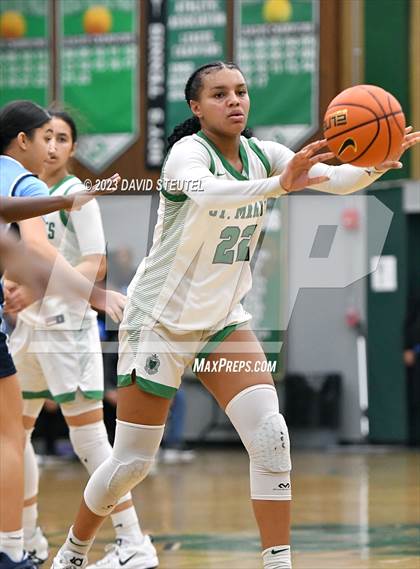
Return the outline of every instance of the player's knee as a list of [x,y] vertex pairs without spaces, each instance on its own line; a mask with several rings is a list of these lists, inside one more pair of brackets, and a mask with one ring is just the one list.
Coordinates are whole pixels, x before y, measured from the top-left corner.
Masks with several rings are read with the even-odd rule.
[[74,451],[87,470],[90,475],[112,454],[112,448],[109,441],[105,425],[102,420],[97,422],[79,426],[69,426],[69,435]]
[[263,500],[291,500],[291,481],[290,477],[291,465],[289,436],[287,426],[282,415],[278,413],[267,417],[262,421],[248,450],[250,459],[251,498]]
[[289,435],[286,423],[282,414],[276,413],[263,418],[260,424],[256,430],[254,438],[248,446],[248,451],[250,458],[257,466],[270,472],[286,472],[291,470],[290,447]]
[[121,462],[111,456],[96,470],[85,489],[84,498],[89,509],[97,515],[101,516],[105,516],[109,514],[121,499],[126,494],[146,477],[153,463],[153,459],[149,459],[135,458],[128,462]]
[[263,384],[251,387],[238,394],[227,406],[226,411],[239,434],[248,452],[250,459],[251,497],[255,499],[268,500],[291,500],[291,494],[290,471],[291,471],[290,444],[288,430],[283,416],[279,413],[277,395],[273,386]]
[[109,514],[121,498],[146,477],[152,466],[163,435],[164,426],[145,426],[117,421],[116,437],[112,454],[95,472],[87,485],[84,496],[87,505],[96,515],[105,516]]

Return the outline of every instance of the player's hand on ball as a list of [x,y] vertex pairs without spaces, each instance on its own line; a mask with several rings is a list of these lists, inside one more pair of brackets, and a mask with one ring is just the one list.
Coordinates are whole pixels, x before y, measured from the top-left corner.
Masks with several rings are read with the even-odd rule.
[[322,176],[310,178],[309,171],[315,164],[328,160],[334,157],[333,152],[326,152],[318,154],[316,153],[327,145],[327,140],[320,140],[309,144],[296,153],[292,159],[288,163],[280,178],[280,183],[282,187],[286,192],[290,192],[302,190],[308,186],[320,184],[329,180],[328,176]]
[[392,160],[388,160],[380,164],[375,166],[376,170],[383,172],[390,169],[398,169],[402,168],[403,164],[399,160],[405,151],[416,144],[420,143],[420,131],[413,132],[413,126],[409,126],[405,128],[405,134],[401,148],[401,152]]

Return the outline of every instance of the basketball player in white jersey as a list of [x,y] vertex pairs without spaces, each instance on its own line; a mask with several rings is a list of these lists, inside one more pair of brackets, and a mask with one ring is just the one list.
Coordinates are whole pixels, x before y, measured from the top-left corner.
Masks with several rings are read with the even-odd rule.
[[[144,479],[150,470],[161,440],[170,403],[185,369],[197,356],[213,364],[198,374],[205,387],[213,394],[236,428],[249,454],[251,498],[261,537],[263,569],[289,569],[291,565],[290,540],[291,462],[287,427],[280,410],[271,374],[261,371],[266,357],[249,323],[251,318],[240,303],[252,286],[250,261],[255,250],[269,198],[281,196],[308,187],[333,194],[349,194],[369,185],[388,169],[401,167],[397,159],[365,169],[345,165],[334,167],[322,163],[333,155],[323,151],[325,140],[309,144],[296,154],[278,143],[248,138],[245,130],[250,104],[245,79],[236,65],[218,62],[198,68],[187,81],[185,95],[193,116],[175,129],[169,140],[170,150],[162,170],[160,206],[152,250],[140,266],[128,290],[128,299],[120,331],[119,386],[116,436],[112,456],[101,465],[89,480],[80,509],[66,541],[54,560],[53,569],[75,569],[86,565],[88,552],[98,528],[122,495]],[[407,134],[402,151],[420,139],[419,133]],[[219,364],[227,359],[231,365],[229,372]],[[245,360],[251,369],[238,371]]]
[[[37,523],[38,467],[31,441],[31,434],[36,420],[46,398],[50,398],[59,403],[69,428],[71,442],[76,453],[90,474],[110,455],[111,450],[103,420],[102,404],[103,392],[103,368],[96,312],[83,300],[65,301],[59,297],[50,296],[27,307],[19,313],[16,327],[11,337],[11,349],[19,375],[24,401],[24,424],[27,436],[25,452],[25,500],[23,512],[25,547],[36,562],[44,562],[48,555],[47,541]],[[92,281],[105,277],[105,241],[99,207],[93,200],[78,211],[57,211],[44,216],[49,241],[71,265]],[[142,534],[130,494],[126,494],[115,509],[112,517],[117,539],[105,556],[92,567],[119,568],[119,558],[130,559],[126,568],[151,569],[158,565],[156,551],[148,536]],[[66,112],[51,111],[53,134],[52,149],[46,162],[43,178],[49,187],[51,197],[70,195],[85,189],[82,182],[68,172],[68,162],[75,149],[77,133],[74,121]]]

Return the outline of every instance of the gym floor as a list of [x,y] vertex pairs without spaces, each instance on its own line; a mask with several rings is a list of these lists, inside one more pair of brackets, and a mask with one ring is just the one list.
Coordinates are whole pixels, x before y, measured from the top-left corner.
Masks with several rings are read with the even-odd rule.
[[[345,447],[327,451],[298,451],[293,454],[293,489],[294,495],[292,540],[294,569],[378,569],[383,568],[420,569],[420,451],[389,447]],[[198,450],[196,460],[190,464],[176,465],[158,465],[156,472],[133,492],[143,530],[153,536],[158,551],[161,569],[257,569],[261,568],[258,535],[249,500],[248,461],[244,451],[238,450]],[[82,466],[76,462],[45,465],[42,469],[39,506],[41,525],[49,538],[52,556],[64,540],[77,509],[87,477]],[[99,533],[90,557],[90,562],[102,556],[105,544],[113,541],[112,525],[107,521]]]

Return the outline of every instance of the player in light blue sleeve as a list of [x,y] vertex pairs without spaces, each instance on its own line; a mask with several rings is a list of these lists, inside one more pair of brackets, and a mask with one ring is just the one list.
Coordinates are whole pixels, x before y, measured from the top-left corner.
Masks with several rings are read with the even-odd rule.
[[[112,291],[105,291],[93,286],[91,282],[72,268],[48,242],[43,219],[38,216],[61,208],[79,208],[97,195],[97,190],[79,193],[59,198],[50,197],[47,185],[38,178],[52,150],[53,133],[50,114],[41,107],[29,101],[14,101],[0,109],[0,212],[8,222],[18,220],[22,239],[26,242],[25,254],[30,256],[31,261],[38,259],[40,263],[47,261],[44,273],[48,274],[53,264],[65,283],[69,277],[76,295],[89,299],[93,306],[106,311],[111,317],[117,320],[121,317],[125,300],[122,294]],[[0,569],[34,569],[38,566],[23,550],[22,510],[24,493],[23,470],[23,446],[24,434],[22,418],[22,400],[15,367],[9,352],[6,336],[0,332],[0,494],[3,498],[0,502]],[[7,239],[2,237],[3,251],[7,251]],[[3,291],[0,285],[0,309],[3,304]],[[119,175],[114,175],[109,181],[118,183]],[[10,289],[3,286],[5,293],[10,294]],[[36,282],[35,270],[31,276]],[[33,207],[27,202],[33,199]],[[25,279],[21,284],[30,284]],[[5,308],[10,303],[7,298]],[[30,274],[25,270],[26,277]]]
[[[80,192],[71,196],[50,197],[46,184],[36,177],[43,171],[45,162],[51,152],[53,135],[50,115],[46,110],[30,101],[14,101],[0,109],[0,213],[8,223],[19,219],[21,236],[26,243],[25,255],[31,255],[30,259],[46,260],[45,275],[56,261],[60,274],[66,282],[69,277],[74,287],[73,293],[89,299],[93,306],[105,311],[113,318],[117,320],[121,317],[125,299],[121,294],[92,287],[90,281],[72,269],[68,263],[57,258],[57,252],[48,242],[43,219],[37,216],[62,208],[79,208],[98,194],[94,187],[93,192]],[[15,367],[9,352],[6,336],[0,332],[0,493],[2,497],[0,504],[0,569],[34,569],[38,566],[23,551],[22,513],[24,492],[23,473],[23,448],[24,432],[22,418],[22,400]],[[2,240],[3,252],[9,250],[6,235]],[[0,309],[3,303],[3,291],[0,284]],[[119,175],[114,175],[109,182],[118,183]],[[33,201],[33,207],[28,202],[28,198]],[[34,282],[37,276],[32,272]],[[25,270],[26,277],[30,274]]]
[[[48,544],[39,525],[37,508],[40,473],[31,440],[32,431],[46,398],[54,399],[59,405],[69,428],[69,437],[76,455],[90,474],[111,455],[112,450],[103,419],[102,403],[104,383],[101,347],[96,313],[84,299],[67,300],[60,295],[46,294],[41,302],[29,300],[29,305],[17,314],[16,326],[10,338],[10,348],[18,374],[24,400],[23,421],[26,432],[26,444],[24,456],[25,488],[23,517],[24,547],[38,564],[48,558]],[[94,200],[77,211],[56,211],[44,216],[49,243],[81,274],[90,279],[102,280],[106,272],[105,239],[99,206]],[[93,565],[90,569],[121,569],[120,560],[130,559],[125,565],[125,569],[149,569],[158,565],[156,551],[149,537],[142,533],[130,493],[120,501],[111,518],[115,531],[115,543],[106,549],[106,556]],[[42,176],[48,186],[51,197],[78,195],[86,188],[80,179],[70,173],[69,165],[77,144],[77,127],[71,116],[63,111],[52,110],[53,143]],[[37,350],[30,349],[31,344],[40,342],[44,346]],[[34,201],[41,198],[30,198]]]
[[[0,445],[1,453],[0,486],[1,494],[8,497],[0,501],[0,568],[5,569],[35,569],[36,565],[23,553],[23,542],[22,515],[24,490],[23,473],[23,447],[24,433],[22,421],[22,401],[15,368],[9,353],[5,335],[0,332]],[[2,108],[0,112],[0,196],[41,196],[48,195],[47,185],[37,178],[48,155],[50,141],[52,137],[51,118],[47,111],[30,101],[15,101]]]
[[52,138],[51,117],[46,110],[29,101],[15,101],[4,107],[1,112],[0,153],[0,196],[49,196],[47,185],[37,177],[42,171],[44,163],[48,156],[48,146]]

